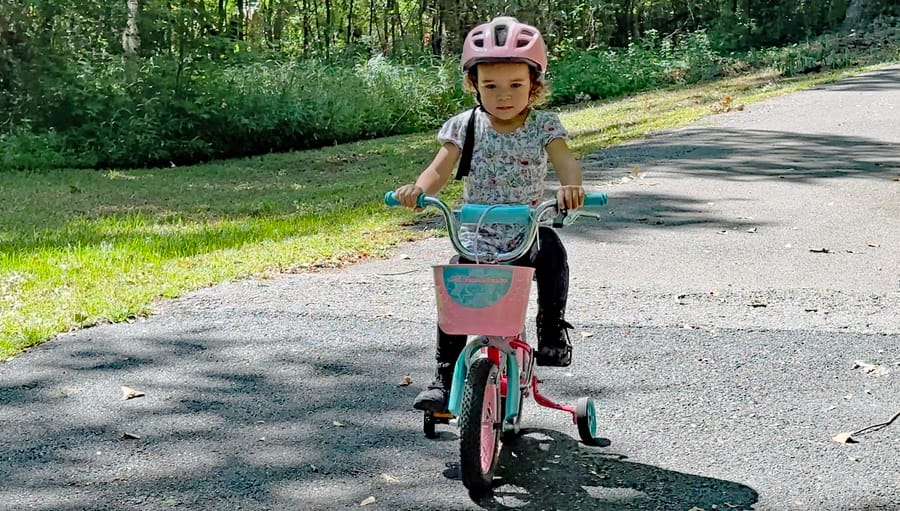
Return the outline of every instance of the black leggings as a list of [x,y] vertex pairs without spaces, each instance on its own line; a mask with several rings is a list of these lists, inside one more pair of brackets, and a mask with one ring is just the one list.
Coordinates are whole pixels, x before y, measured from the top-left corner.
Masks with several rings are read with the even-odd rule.
[[[568,292],[569,272],[566,250],[556,232],[550,227],[540,226],[538,234],[538,240],[528,253],[511,263],[513,265],[531,267],[535,269],[535,278],[537,285],[537,299],[541,320],[555,325],[564,318]],[[457,357],[464,347],[468,336],[446,334],[437,327],[436,358],[439,371],[451,371]],[[450,263],[471,263],[472,261],[459,257],[454,257]]]

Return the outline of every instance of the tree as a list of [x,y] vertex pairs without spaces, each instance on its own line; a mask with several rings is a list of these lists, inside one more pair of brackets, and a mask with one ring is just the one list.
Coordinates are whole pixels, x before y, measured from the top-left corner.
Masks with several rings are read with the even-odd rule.
[[888,12],[891,8],[890,3],[896,6],[897,2],[890,0],[851,0],[847,10],[843,25],[844,30],[858,29],[866,26],[870,23],[880,14]]

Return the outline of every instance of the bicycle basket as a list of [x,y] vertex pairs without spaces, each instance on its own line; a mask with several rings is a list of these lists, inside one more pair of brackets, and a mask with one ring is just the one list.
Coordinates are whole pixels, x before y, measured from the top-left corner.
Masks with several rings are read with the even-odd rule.
[[445,333],[459,335],[466,334],[512,336],[521,333],[527,311],[534,269],[527,267],[500,265],[455,264],[433,266],[439,326]]

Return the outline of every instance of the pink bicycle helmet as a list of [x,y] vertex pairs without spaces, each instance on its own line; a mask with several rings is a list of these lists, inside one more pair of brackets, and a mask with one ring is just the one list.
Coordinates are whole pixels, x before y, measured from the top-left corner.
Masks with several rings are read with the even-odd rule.
[[464,42],[461,63],[464,72],[468,71],[471,67],[480,63],[495,62],[523,62],[536,67],[539,72],[545,72],[547,67],[547,56],[546,47],[541,34],[535,27],[521,22],[512,17],[496,17],[488,23],[477,26],[468,33]]

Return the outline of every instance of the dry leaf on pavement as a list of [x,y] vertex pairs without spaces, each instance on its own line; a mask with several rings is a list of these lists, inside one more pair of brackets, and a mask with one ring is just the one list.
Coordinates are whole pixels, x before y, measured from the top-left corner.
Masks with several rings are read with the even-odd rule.
[[146,395],[144,392],[136,390],[126,386],[122,386],[121,388],[123,395],[123,400],[127,400],[139,397],[142,397]]
[[374,496],[369,496],[360,503],[360,507],[369,506],[367,505],[373,504],[376,500]]
[[861,369],[864,373],[869,374],[875,376],[885,376],[889,374],[889,370],[881,364],[873,364],[858,360],[854,361],[853,369]]
[[852,432],[842,432],[832,437],[832,440],[838,443],[857,443],[855,439],[852,438]]

